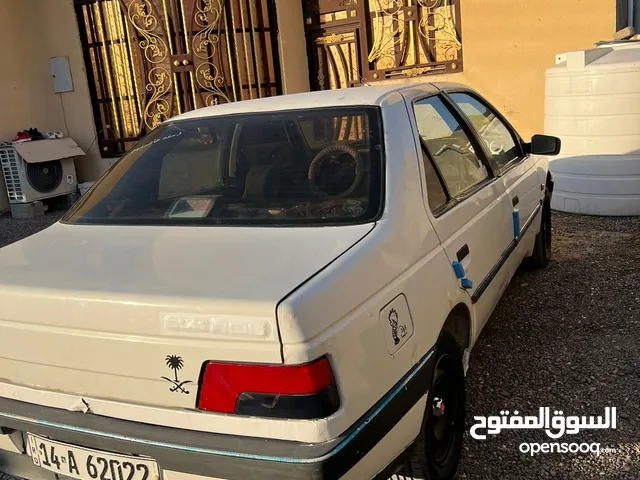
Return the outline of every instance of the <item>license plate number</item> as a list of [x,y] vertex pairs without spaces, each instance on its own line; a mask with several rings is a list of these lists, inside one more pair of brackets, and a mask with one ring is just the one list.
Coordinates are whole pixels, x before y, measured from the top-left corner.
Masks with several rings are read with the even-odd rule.
[[85,448],[54,441],[28,433],[29,454],[35,465],[64,476],[82,480],[159,480],[159,470],[156,462],[145,458],[114,454]]

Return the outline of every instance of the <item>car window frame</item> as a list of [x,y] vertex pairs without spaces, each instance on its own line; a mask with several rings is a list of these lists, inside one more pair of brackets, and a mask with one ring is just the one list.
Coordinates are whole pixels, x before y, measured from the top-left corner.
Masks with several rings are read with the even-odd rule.
[[[432,210],[428,203],[426,172],[423,167],[421,182],[424,182],[423,195],[423,200],[429,212],[436,218],[440,217],[483,189],[492,184],[498,179],[495,167],[490,161],[486,151],[475,131],[470,128],[468,118],[462,114],[452,100],[446,96],[445,92],[441,90],[436,92],[424,93],[410,98],[411,106],[410,119],[421,148],[437,174],[440,184],[444,191],[447,201],[441,206]],[[486,179],[473,185],[456,196],[452,196],[441,172],[430,150],[421,136],[416,120],[415,109],[415,104],[432,97],[439,97],[463,130],[473,145],[474,152],[485,167],[488,174]]]
[[[467,125],[473,132],[476,137],[480,140],[481,146],[486,155],[487,155],[497,177],[501,177],[529,156],[524,147],[524,141],[512,124],[507,120],[505,116],[480,94],[472,90],[461,87],[454,87],[443,90],[443,93],[459,114],[463,116]],[[487,108],[499,119],[508,130],[519,149],[520,155],[515,159],[506,164],[501,169],[495,162],[491,153],[482,140],[481,136],[469,118],[450,95],[459,93],[468,95],[484,105]]]

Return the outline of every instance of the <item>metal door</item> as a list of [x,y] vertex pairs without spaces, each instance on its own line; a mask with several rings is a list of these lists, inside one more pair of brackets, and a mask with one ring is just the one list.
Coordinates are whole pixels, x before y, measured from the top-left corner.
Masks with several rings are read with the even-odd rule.
[[171,116],[202,107],[240,100],[270,96],[280,93],[279,67],[277,63],[275,32],[275,14],[272,0],[75,0],[97,128],[99,143],[104,156],[117,156],[143,135]]
[[460,20],[460,0],[303,0],[303,5],[312,88],[319,90],[348,87],[393,78],[457,72],[462,71],[462,46]]

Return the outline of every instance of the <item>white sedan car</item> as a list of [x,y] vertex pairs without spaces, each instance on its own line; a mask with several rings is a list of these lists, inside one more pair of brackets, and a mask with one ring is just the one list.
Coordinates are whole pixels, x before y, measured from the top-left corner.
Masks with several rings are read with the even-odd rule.
[[535,267],[546,266],[550,256],[552,179],[545,156],[559,153],[557,138],[538,135],[526,143],[502,115],[473,91],[457,84],[376,86],[275,97],[204,108],[167,121],[134,147],[53,227],[0,250],[0,471],[28,479],[134,480],[388,478],[452,479],[459,464],[464,424],[465,374],[472,346],[519,265],[525,257]]

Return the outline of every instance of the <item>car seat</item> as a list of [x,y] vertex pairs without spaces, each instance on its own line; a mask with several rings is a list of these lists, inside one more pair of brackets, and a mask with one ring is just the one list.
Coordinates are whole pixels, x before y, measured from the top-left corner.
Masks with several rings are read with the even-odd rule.
[[242,198],[247,201],[258,202],[262,202],[279,197],[280,178],[283,174],[282,169],[271,165],[262,165],[250,169],[246,175],[244,192]]

